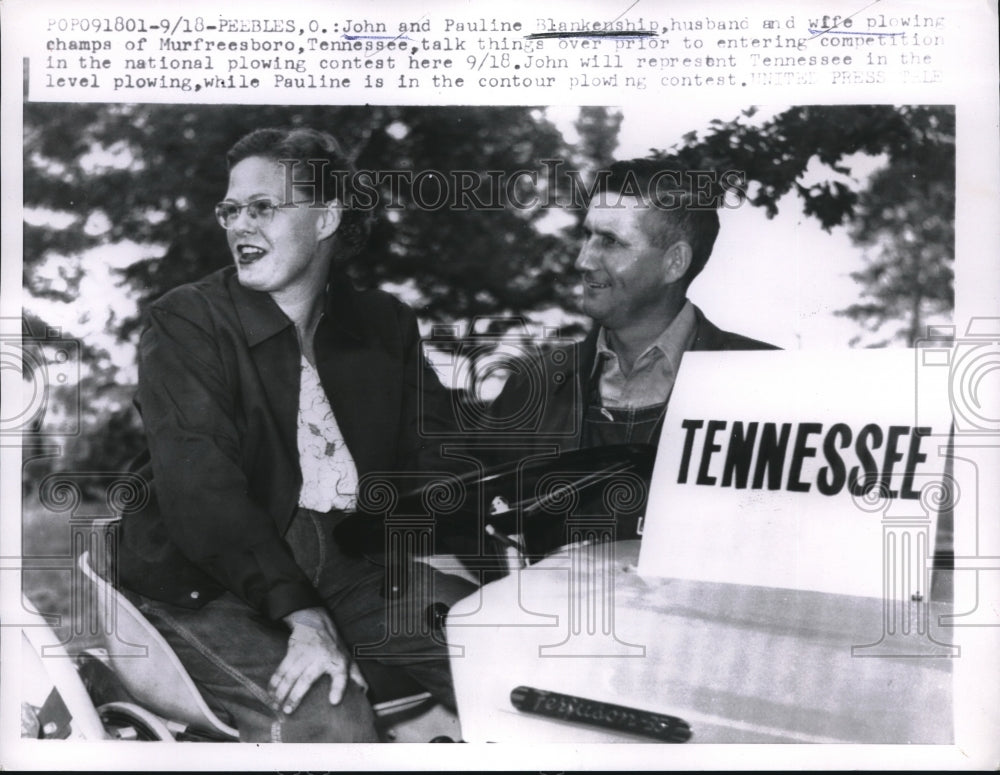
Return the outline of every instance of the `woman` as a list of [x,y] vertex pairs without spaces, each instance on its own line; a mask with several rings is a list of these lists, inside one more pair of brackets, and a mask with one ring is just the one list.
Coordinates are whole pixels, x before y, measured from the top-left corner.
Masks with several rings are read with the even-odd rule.
[[[351,169],[331,135],[308,129],[262,129],[239,140],[228,153],[229,187],[215,213],[227,236],[233,265],[165,295],[154,304],[140,344],[138,405],[146,428],[153,497],[148,508],[124,518],[118,570],[125,590],[173,646],[212,707],[237,725],[242,741],[375,741],[373,718],[351,646],[373,643],[443,701],[453,706],[445,647],[430,637],[388,637],[383,568],[341,553],[331,535],[338,517],[356,506],[358,479],[370,473],[415,470],[424,452],[418,432],[418,407],[424,424],[436,422],[447,398],[420,354],[413,311],[384,292],[353,290],[339,268],[363,247],[367,234],[365,213],[352,206]],[[450,603],[472,588],[453,585]]]

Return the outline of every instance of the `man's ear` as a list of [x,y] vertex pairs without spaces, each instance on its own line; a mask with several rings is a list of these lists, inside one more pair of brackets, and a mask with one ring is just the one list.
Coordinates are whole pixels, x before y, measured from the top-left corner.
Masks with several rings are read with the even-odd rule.
[[339,200],[335,199],[326,203],[317,221],[317,238],[321,241],[332,236],[338,229],[340,225],[342,217],[342,210]]
[[682,279],[687,273],[691,265],[693,252],[689,243],[680,239],[668,248],[664,256],[665,279],[670,283],[674,283]]

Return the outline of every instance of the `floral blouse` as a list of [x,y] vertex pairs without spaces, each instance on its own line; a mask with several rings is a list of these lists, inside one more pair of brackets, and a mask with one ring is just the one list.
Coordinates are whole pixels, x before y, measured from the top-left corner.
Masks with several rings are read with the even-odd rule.
[[301,365],[297,442],[303,481],[298,506],[325,513],[333,509],[348,510],[355,507],[358,483],[358,475],[355,463],[341,433],[315,368],[303,355]]

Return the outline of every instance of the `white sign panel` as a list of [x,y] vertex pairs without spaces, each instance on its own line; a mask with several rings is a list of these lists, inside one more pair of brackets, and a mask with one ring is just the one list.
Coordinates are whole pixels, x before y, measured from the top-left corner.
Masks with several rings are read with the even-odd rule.
[[938,515],[957,495],[945,467],[950,421],[945,385],[948,371],[917,367],[919,351],[687,353],[666,416],[653,478],[639,565],[640,574],[826,592],[868,597],[925,595]]

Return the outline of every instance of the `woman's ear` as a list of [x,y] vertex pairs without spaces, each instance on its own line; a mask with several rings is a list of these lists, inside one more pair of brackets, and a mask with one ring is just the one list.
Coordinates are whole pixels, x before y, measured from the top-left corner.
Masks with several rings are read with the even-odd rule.
[[321,241],[330,237],[338,230],[342,217],[342,209],[339,200],[333,199],[325,204],[322,212],[317,220],[317,238]]

